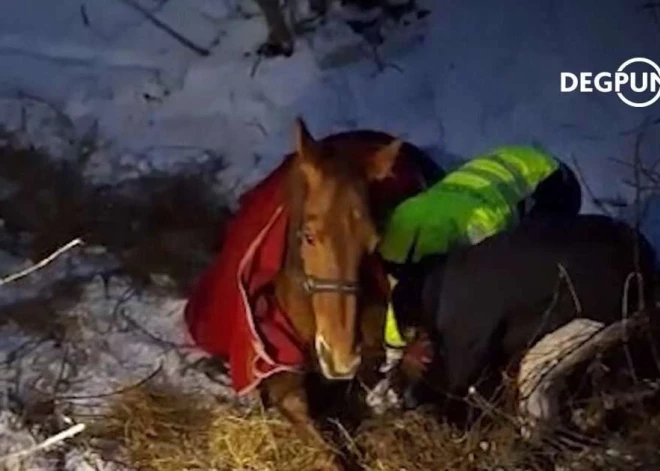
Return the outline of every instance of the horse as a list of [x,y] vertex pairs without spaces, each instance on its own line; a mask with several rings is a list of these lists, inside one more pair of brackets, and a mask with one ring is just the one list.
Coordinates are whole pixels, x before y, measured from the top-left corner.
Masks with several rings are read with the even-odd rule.
[[[522,372],[529,370],[530,359],[543,345],[545,358],[558,362],[587,330],[592,334],[604,326],[614,325],[641,307],[651,308],[655,304],[653,285],[656,255],[650,244],[641,234],[622,222],[600,215],[579,215],[572,217],[549,216],[527,219],[514,229],[497,234],[476,245],[453,250],[445,256],[429,257],[418,264],[408,266],[402,279],[392,293],[393,304],[404,323],[419,328],[429,336],[434,358],[414,389],[419,402],[446,403],[448,397],[453,410],[462,412],[449,419],[462,421],[466,419],[464,408],[455,408],[472,392],[490,398],[503,387],[502,377],[517,373],[517,388],[532,393]],[[551,423],[557,416],[557,398],[537,394],[529,400],[520,398],[520,416],[529,415],[531,424]],[[563,334],[562,329],[578,334],[574,341],[561,347],[557,341]],[[649,332],[655,333],[658,327],[657,318],[653,316]]]
[[[198,345],[215,355],[229,357],[234,387],[241,394],[256,388],[267,406],[273,406],[296,427],[303,437],[330,448],[312,414],[307,385],[309,376],[321,377],[330,384],[344,383],[373,370],[384,354],[381,342],[388,292],[387,281],[379,275],[377,259],[372,255],[379,239],[379,224],[388,209],[445,173],[420,150],[385,133],[365,130],[346,132],[315,140],[301,119],[296,119],[295,151],[254,191],[243,198],[241,206],[268,209],[258,222],[238,211],[240,221],[231,227],[220,257],[198,284],[186,307],[188,328]],[[267,234],[280,233],[284,249],[275,253],[257,254],[258,247],[247,239],[256,226],[262,246],[277,238]],[[230,311],[236,303],[245,304],[252,313],[247,323],[241,316],[234,322],[218,314],[219,305]],[[277,352],[267,340],[268,336],[292,347],[277,359]],[[337,470],[341,467],[336,454],[329,450],[325,456]],[[238,279],[232,267],[238,267],[239,293],[226,279]],[[397,178],[411,169],[419,171],[416,178]],[[237,385],[243,373],[251,379]],[[277,312],[280,317],[268,319],[269,312]]]

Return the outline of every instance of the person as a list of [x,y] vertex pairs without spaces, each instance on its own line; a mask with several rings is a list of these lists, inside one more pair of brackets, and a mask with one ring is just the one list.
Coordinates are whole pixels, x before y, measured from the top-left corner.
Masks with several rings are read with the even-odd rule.
[[[504,146],[467,162],[427,189],[405,200],[395,207],[386,224],[378,249],[386,270],[392,292],[400,277],[426,257],[443,255],[455,247],[476,244],[493,235],[516,226],[522,219],[554,214],[578,215],[582,201],[581,186],[572,170],[565,164],[545,150],[537,146]],[[385,339],[386,361],[381,371],[387,372],[402,362],[410,375],[420,375],[431,360],[429,340],[412,327],[399,326],[391,299],[385,322]]]

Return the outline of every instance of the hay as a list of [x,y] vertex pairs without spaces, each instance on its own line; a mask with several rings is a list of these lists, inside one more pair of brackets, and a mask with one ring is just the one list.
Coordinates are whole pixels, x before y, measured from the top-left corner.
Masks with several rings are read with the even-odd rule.
[[322,457],[322,451],[302,442],[288,423],[274,414],[265,412],[259,408],[245,409],[226,404],[220,404],[200,394],[184,394],[171,389],[159,389],[152,387],[139,387],[115,398],[108,412],[96,426],[93,435],[97,438],[116,441],[120,444],[121,460],[136,468],[163,471],[202,470],[273,470],[310,469],[310,465]]
[[[302,441],[290,424],[274,412],[264,410],[258,406],[247,409],[217,402],[200,394],[184,394],[174,390],[143,386],[115,397],[108,411],[91,430],[95,438],[120,444],[120,460],[137,469],[164,471],[203,470],[218,470],[283,471],[319,469],[318,464],[324,457],[323,451]],[[368,471],[419,471],[432,469],[473,470],[475,465],[491,467],[510,462],[517,435],[511,426],[502,426],[476,434],[460,436],[458,431],[421,412],[408,412],[367,421],[352,437],[345,432],[345,446],[354,454],[352,458]]]
[[[171,387],[144,385],[113,397],[106,414],[89,428],[93,438],[88,443],[100,451],[107,450],[107,443],[118,444],[111,458],[125,463],[133,469],[161,471],[203,470],[208,471],[301,471],[322,469],[317,465],[323,458],[322,450],[309,445],[300,439],[290,424],[274,412],[264,410],[259,406],[244,408],[222,403],[202,393],[182,393]],[[461,471],[481,469],[524,470],[542,469],[543,460],[562,464],[562,469],[599,470],[631,469],[633,461],[639,464],[641,458],[647,466],[658,463],[657,443],[660,438],[660,416],[630,417],[631,426],[626,436],[609,435],[607,448],[558,449],[558,444],[535,450],[520,440],[512,422],[503,420],[466,431],[454,428],[422,411],[411,411],[368,420],[351,437],[344,431],[344,445],[352,454],[351,460],[360,464],[365,471],[402,471],[454,470]],[[624,458],[622,452],[636,454],[634,458]]]
[[517,441],[517,435],[512,425],[505,423],[489,428],[461,431],[445,423],[439,421],[427,413],[415,411],[411,411],[401,414],[371,420],[358,431],[355,440],[362,450],[361,464],[369,471],[398,471],[403,469],[409,471],[438,470],[442,469],[464,471],[478,469],[495,469],[499,467],[511,469],[517,453],[514,448]]

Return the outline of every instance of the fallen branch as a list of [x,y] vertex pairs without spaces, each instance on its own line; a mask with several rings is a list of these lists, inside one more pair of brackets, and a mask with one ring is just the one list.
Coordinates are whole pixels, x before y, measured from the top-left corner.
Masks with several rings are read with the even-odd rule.
[[104,393],[89,395],[58,395],[56,400],[68,400],[68,401],[96,399],[117,396],[138,388],[146,384],[156,377],[162,370],[164,365],[162,359],[156,369],[147,376],[135,383],[120,389]]
[[621,320],[604,328],[593,336],[589,341],[579,347],[574,351],[565,356],[557,366],[550,374],[551,379],[564,376],[571,371],[581,363],[594,357],[599,353],[604,352],[618,343],[628,341],[630,333],[641,330],[647,326],[647,315],[639,312],[631,316]]
[[522,436],[527,440],[535,440],[545,435],[544,431],[554,428],[559,415],[559,391],[562,387],[565,379],[580,365],[618,344],[625,343],[629,337],[631,330],[639,331],[648,326],[648,313],[638,312],[633,315],[608,326],[588,319],[576,319],[542,338],[522,359],[517,382],[519,398],[518,403],[518,410]]
[[37,263],[23,270],[0,279],[0,286],[1,286],[25,277],[49,264],[61,255],[76,246],[85,244],[81,238],[77,238],[68,243]]
[[69,439],[85,430],[85,424],[77,424],[51,437],[36,445],[21,451],[8,454],[3,457],[0,457],[0,464],[13,460],[21,459],[51,447],[54,445]]
[[626,341],[631,333],[644,329],[648,324],[648,316],[653,315],[645,312],[638,312],[630,316],[600,329],[575,348],[565,354],[554,364],[550,370],[546,372],[542,380],[550,384],[554,384],[569,374],[579,365],[614,346],[619,343]]

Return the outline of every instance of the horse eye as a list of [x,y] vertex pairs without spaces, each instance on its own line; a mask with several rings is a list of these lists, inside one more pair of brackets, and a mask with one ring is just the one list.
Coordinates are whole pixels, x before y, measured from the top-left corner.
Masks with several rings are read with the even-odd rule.
[[315,239],[313,234],[309,230],[305,230],[303,233],[303,237],[306,243],[310,245],[314,245]]

